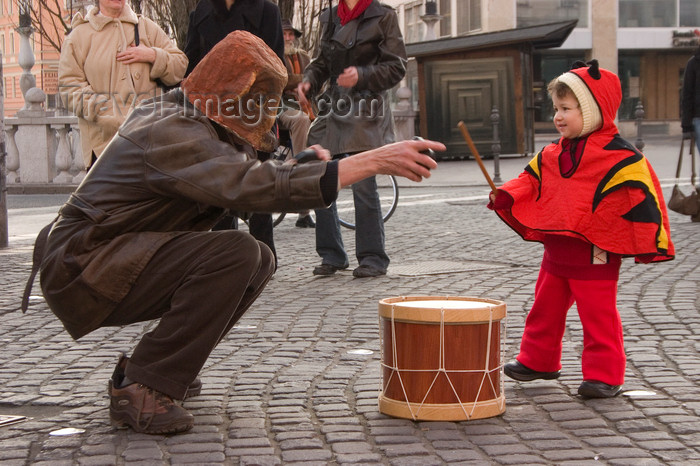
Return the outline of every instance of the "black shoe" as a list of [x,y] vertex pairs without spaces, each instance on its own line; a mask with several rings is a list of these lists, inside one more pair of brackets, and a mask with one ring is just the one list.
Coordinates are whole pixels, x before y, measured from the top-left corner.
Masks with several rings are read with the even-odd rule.
[[560,371],[548,372],[541,372],[530,369],[518,361],[516,360],[504,364],[504,374],[515,380],[522,381],[530,381],[539,379],[550,380],[559,378],[560,374]]
[[344,269],[348,267],[338,267],[328,264],[321,264],[320,266],[316,266],[313,271],[313,275],[326,276],[334,275],[336,271]]
[[603,382],[592,380],[584,380],[578,388],[578,394],[585,398],[611,398],[617,396],[621,391],[621,385],[610,385]]
[[315,228],[315,223],[313,219],[310,215],[306,215],[297,219],[295,226],[299,228]]
[[375,277],[379,276],[386,275],[386,270],[379,269],[369,266],[365,265],[361,265],[353,270],[353,276],[357,278],[362,278]]

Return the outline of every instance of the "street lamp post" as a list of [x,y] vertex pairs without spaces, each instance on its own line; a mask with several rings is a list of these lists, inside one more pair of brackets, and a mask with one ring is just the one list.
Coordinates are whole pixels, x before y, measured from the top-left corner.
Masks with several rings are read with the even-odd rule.
[[25,102],[24,109],[28,108],[26,97],[27,91],[36,86],[36,78],[31,74],[31,69],[35,63],[35,60],[30,41],[31,34],[35,31],[31,24],[31,18],[28,0],[20,0],[19,4],[19,26],[16,30],[20,36],[20,47],[18,59],[18,63],[21,67],[23,71],[20,77],[20,86]]

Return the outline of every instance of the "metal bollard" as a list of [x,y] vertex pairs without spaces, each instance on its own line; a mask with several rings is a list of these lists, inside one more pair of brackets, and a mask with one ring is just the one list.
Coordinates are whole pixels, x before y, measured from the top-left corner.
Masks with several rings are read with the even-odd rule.
[[501,146],[499,136],[499,130],[500,116],[498,108],[494,106],[490,115],[490,119],[493,127],[493,134],[492,149],[494,164],[494,174],[493,181],[496,183],[501,183],[502,181],[500,177],[500,156]]
[[645,144],[642,138],[642,122],[644,118],[645,113],[641,101],[637,103],[635,110],[635,114],[637,130],[637,138],[635,142],[635,147],[640,151],[642,151],[645,145]]

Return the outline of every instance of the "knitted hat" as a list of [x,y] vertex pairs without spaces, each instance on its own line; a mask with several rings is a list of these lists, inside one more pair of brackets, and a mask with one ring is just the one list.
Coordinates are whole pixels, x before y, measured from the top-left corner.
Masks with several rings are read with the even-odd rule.
[[270,152],[274,150],[277,144],[276,136],[270,131],[275,121],[282,91],[287,82],[287,70],[278,56],[259,38],[245,31],[234,31],[214,46],[182,83],[181,87],[190,103],[209,118],[229,130],[239,139],[262,151]]
[[573,92],[579,103],[581,109],[583,121],[582,131],[577,137],[586,135],[598,129],[602,123],[602,117],[600,109],[596,100],[586,84],[580,76],[570,71],[559,76],[557,80],[567,85]]

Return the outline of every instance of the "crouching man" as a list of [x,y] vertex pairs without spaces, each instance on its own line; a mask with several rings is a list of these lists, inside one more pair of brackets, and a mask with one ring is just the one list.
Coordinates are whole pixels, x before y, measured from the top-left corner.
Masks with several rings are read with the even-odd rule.
[[419,151],[446,149],[440,142],[407,141],[386,146],[339,161],[330,161],[327,151],[317,147],[317,160],[302,164],[270,161],[262,163],[255,159],[255,150],[271,151],[276,141],[270,132],[288,73],[280,60],[260,39],[244,31],[233,32],[217,45],[177,89],[135,108],[79,187],[60,210],[57,220],[39,235],[35,249],[35,264],[28,291],[38,268],[45,300],[75,340],[98,328],[159,319],[157,326],[142,337],[129,358],[122,356],[109,383],[110,417],[114,425],[154,434],[183,432],[193,427],[193,416],[178,401],[201,391],[198,375],[210,353],[261,293],[276,267],[271,249],[248,234],[239,230],[208,231],[227,210],[256,212],[295,211],[324,207],[333,202],[339,188],[375,174],[392,174],[420,182],[437,163]]

